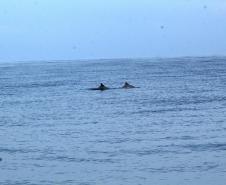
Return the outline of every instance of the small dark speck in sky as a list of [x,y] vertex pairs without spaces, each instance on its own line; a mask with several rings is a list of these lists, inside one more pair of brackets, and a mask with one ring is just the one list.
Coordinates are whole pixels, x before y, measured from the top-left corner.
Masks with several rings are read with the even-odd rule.
[[161,25],[160,28],[163,29],[166,27],[163,25]]
[[5,8],[2,13],[4,14],[8,14],[8,12]]
[[205,9],[207,9],[207,6],[205,5],[202,7]]
[[72,49],[73,50],[77,50],[77,46],[73,46]]
[[35,6],[39,4],[37,3],[39,2],[35,1],[33,2]]

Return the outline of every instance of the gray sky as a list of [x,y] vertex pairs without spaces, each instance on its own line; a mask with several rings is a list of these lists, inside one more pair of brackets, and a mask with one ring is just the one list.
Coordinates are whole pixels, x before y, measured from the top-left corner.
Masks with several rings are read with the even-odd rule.
[[28,60],[69,59],[104,58],[158,57],[222,55],[226,55],[226,0],[0,0],[0,61]]

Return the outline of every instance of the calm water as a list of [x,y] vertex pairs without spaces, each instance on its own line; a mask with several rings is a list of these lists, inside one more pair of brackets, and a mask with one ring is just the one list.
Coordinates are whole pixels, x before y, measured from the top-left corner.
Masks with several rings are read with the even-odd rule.
[[[226,181],[226,58],[212,57],[210,58],[182,58],[170,59],[120,60],[77,61],[14,63],[0,64],[0,156],[2,160],[0,164],[0,185],[7,185],[225,185]],[[110,87],[121,87],[125,81],[142,88],[128,90],[118,89],[101,92],[87,90],[87,88],[96,87],[101,81]]]

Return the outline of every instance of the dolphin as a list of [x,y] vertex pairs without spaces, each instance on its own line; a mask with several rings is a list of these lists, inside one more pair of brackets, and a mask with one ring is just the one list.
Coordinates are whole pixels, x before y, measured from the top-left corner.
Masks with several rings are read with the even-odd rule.
[[127,82],[126,81],[122,87],[124,89],[137,88],[135,86],[131,85]]
[[110,88],[106,87],[102,82],[99,87],[95,88],[91,88],[88,90],[100,90],[101,91],[108,90]]

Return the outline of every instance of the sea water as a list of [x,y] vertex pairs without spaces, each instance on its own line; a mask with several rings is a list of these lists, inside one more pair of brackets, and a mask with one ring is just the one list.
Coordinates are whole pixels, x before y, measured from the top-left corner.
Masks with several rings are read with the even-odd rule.
[[[186,57],[165,59],[160,58],[148,59],[130,59],[75,61],[53,61],[5,63],[0,63],[0,159],[0,185],[226,185],[226,57]],[[86,89],[99,86],[101,82],[107,86],[113,88],[121,87],[125,81],[141,88],[131,89],[115,89],[103,91],[91,91]]]

